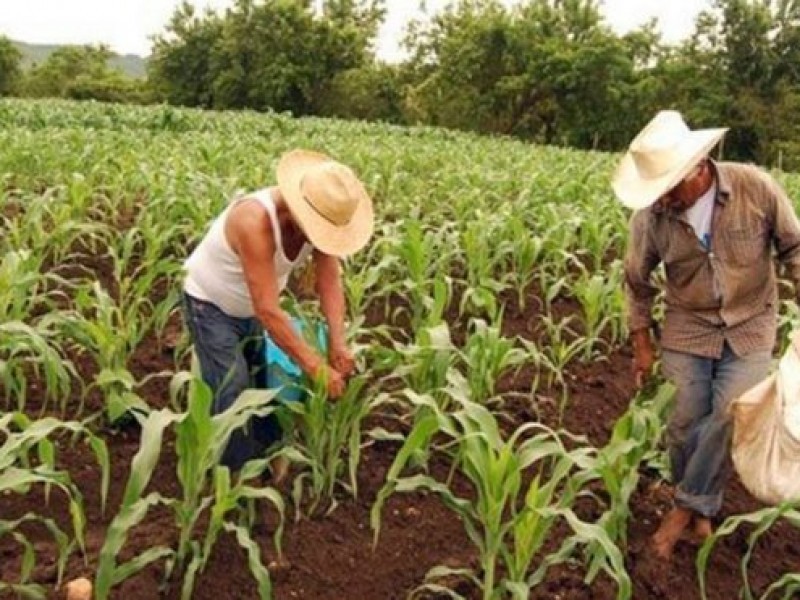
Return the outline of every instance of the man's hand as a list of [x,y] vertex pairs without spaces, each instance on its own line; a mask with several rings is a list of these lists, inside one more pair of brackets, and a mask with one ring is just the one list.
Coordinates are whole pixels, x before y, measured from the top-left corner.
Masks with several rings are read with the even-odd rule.
[[634,362],[634,371],[635,381],[637,388],[642,388],[652,374],[652,370],[655,359],[655,352],[650,337],[650,333],[648,329],[641,329],[631,333],[633,346]]
[[343,376],[347,377],[353,374],[355,370],[355,360],[353,356],[346,346],[332,346],[329,351],[329,361],[331,366]]
[[317,378],[323,378],[327,389],[328,399],[335,400],[341,397],[344,393],[346,386],[346,382],[344,376],[336,369],[331,366],[326,364],[321,366],[317,372]]

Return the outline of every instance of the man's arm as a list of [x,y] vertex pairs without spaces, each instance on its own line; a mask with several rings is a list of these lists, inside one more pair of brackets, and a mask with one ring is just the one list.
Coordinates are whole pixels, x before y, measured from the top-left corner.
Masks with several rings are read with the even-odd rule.
[[634,214],[630,222],[629,231],[629,240],[625,258],[625,286],[628,315],[628,324],[634,352],[634,371],[637,385],[641,387],[650,374],[655,358],[655,354],[650,335],[653,324],[652,308],[659,289],[651,283],[651,274],[661,261],[652,239],[648,214],[640,211]]
[[269,218],[266,212],[254,202],[242,201],[239,205],[231,210],[227,220],[225,233],[232,248],[237,254],[241,262],[256,316],[278,346],[286,352],[300,367],[304,372],[313,378],[318,376],[321,367],[325,364],[325,360],[306,343],[295,331],[287,315],[280,306],[280,293],[272,259],[276,250]]
[[624,264],[628,328],[631,333],[643,330],[650,330],[654,323],[652,315],[653,304],[659,289],[651,283],[651,274],[661,261],[650,230],[649,215],[643,211],[639,211],[631,218],[629,226],[629,237]]
[[785,267],[789,276],[795,287],[795,295],[800,299],[800,223],[790,200],[781,186],[770,177],[768,181],[770,198],[772,206],[772,235],[778,258]]
[[328,324],[329,332],[329,355],[332,366],[345,375],[350,374],[354,369],[354,361],[347,347],[345,327],[346,304],[341,279],[341,266],[338,258],[315,250],[313,256],[315,271],[315,281],[316,291],[320,300],[320,308]]

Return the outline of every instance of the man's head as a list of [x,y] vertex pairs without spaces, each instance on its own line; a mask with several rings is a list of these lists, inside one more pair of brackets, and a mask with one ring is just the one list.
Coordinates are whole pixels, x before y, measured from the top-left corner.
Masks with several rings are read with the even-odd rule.
[[660,206],[680,212],[686,210],[695,204],[698,199],[712,186],[714,175],[708,157],[703,157],[680,182],[657,200]]
[[660,111],[643,129],[631,143],[616,172],[612,183],[615,193],[622,203],[631,208],[638,209],[646,208],[661,199],[677,209],[697,198],[688,199],[712,176],[706,157],[726,132],[728,128],[707,129],[694,131],[689,129],[677,111]]
[[363,247],[372,235],[374,224],[374,215],[372,202],[363,185],[350,168],[322,154],[301,150],[294,150],[281,157],[277,169],[278,185],[293,218],[314,247],[325,253],[340,257],[348,256]]

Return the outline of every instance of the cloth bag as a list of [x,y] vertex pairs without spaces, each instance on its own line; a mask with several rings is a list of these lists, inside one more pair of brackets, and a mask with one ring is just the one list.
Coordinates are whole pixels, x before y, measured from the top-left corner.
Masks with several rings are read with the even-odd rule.
[[768,504],[778,504],[782,502],[800,499],[800,330],[793,333],[792,342],[781,359],[776,372],[731,403],[730,408],[733,424],[732,456],[733,462],[743,484],[753,496]]

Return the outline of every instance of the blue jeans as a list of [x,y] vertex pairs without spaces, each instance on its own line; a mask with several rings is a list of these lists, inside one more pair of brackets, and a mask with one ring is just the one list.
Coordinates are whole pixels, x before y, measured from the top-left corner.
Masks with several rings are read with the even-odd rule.
[[767,351],[757,352],[741,357],[735,355],[726,342],[720,359],[709,358],[664,349],[662,353],[662,366],[664,373],[677,387],[673,411],[667,429],[667,439],[673,481],[676,485],[676,504],[707,517],[715,516],[721,509],[724,487],[730,472],[730,447],[732,427],[727,411],[730,402],[766,377],[771,363],[771,353]]
[[[238,318],[229,316],[212,303],[203,301],[184,293],[183,301],[184,319],[191,336],[195,353],[200,364],[202,379],[211,389],[214,395],[211,414],[220,414],[232,405],[242,391],[249,388],[267,388],[267,368],[263,327],[256,318]],[[281,432],[276,416],[272,414],[266,417],[253,417],[245,427],[233,431],[220,462],[232,469],[238,469],[249,460],[263,455],[267,448],[281,437]]]

